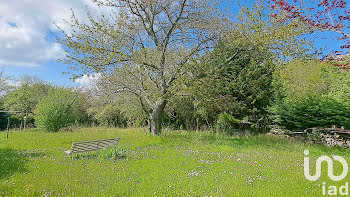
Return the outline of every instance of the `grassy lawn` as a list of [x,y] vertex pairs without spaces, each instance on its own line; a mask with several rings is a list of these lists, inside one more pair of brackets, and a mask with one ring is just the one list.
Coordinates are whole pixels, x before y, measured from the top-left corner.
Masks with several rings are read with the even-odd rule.
[[[305,179],[303,173],[303,150],[310,149],[310,158],[312,166],[312,174],[314,174],[315,161],[318,156],[335,154],[341,156],[350,162],[350,151],[339,148],[330,148],[319,145],[313,145],[296,140],[286,139],[269,135],[261,135],[246,137],[231,137],[203,132],[190,132],[166,131],[162,136],[152,137],[142,129],[128,129],[88,128],[71,133],[67,132],[49,133],[34,129],[24,132],[12,132],[6,141],[4,132],[0,132],[0,196],[168,196],[322,196],[322,181],[339,186],[350,180],[348,175],[345,180],[338,182],[333,182],[328,178],[325,167],[320,180],[312,182]],[[127,149],[127,157],[120,160],[107,160],[91,157],[78,157],[73,160],[68,156],[64,155],[63,151],[69,149],[72,142],[106,138],[121,137],[120,145]],[[340,173],[342,169],[340,163],[335,163],[336,172]]]

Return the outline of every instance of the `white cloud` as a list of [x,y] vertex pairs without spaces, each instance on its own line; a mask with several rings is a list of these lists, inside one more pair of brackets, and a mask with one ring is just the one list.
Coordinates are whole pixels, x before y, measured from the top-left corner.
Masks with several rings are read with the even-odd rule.
[[54,24],[55,23],[64,29],[68,28],[63,21],[63,19],[69,19],[71,15],[71,7],[76,13],[77,17],[83,18],[86,8],[98,12],[98,7],[89,0],[0,0],[0,65],[13,66],[26,66],[31,67],[38,66],[50,60],[55,60],[64,55],[64,52],[60,45],[51,40],[46,39],[50,32],[54,32],[58,30]]
[[95,84],[93,83],[97,81],[95,80],[98,80],[101,76],[101,75],[99,72],[98,74],[92,75],[85,75],[80,78],[76,79],[75,80],[74,82],[82,86],[89,86]]

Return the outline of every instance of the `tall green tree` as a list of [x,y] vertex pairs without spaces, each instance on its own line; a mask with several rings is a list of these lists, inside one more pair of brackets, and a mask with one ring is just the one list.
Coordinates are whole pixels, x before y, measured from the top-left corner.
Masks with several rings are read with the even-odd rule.
[[33,83],[35,84],[27,83],[22,83],[19,88],[16,89],[11,92],[4,97],[4,104],[6,108],[10,110],[20,111],[24,114],[22,115],[27,115],[33,112],[34,111],[36,106],[42,98],[48,95],[48,93],[52,87],[51,85],[46,84],[42,82],[38,83]]
[[311,43],[301,37],[309,30],[300,26],[296,26],[297,20],[282,24],[269,15],[268,6],[256,3],[248,7],[241,4],[238,19],[234,24],[234,28],[221,39],[215,46],[214,50],[204,55],[199,61],[195,61],[189,65],[189,75],[184,75],[178,80],[177,86],[172,90],[180,96],[185,95],[189,95],[193,96],[193,101],[196,112],[202,118],[210,122],[214,122],[219,113],[226,112],[240,119],[248,116],[251,121],[260,123],[266,120],[267,113],[266,109],[271,103],[273,99],[272,76],[277,63],[284,62],[288,59],[300,56],[308,56],[308,50],[306,46],[311,47]]
[[82,74],[101,73],[105,82],[114,94],[126,94],[130,97],[136,97],[148,117],[152,134],[156,135],[161,132],[161,122],[164,109],[169,99],[173,96],[169,90],[178,76],[186,72],[183,68],[189,60],[210,47],[221,31],[227,29],[224,25],[225,20],[218,11],[215,1],[207,0],[144,0],[140,1],[128,0],[108,0],[104,1],[94,0],[99,6],[106,6],[115,11],[108,15],[93,16],[89,11],[87,17],[89,21],[85,23],[75,17],[74,12],[70,24],[72,31],[67,32],[62,31],[65,37],[57,41],[66,47],[66,57],[62,61],[73,66],[75,70],[81,71]]
[[189,80],[189,91],[194,95],[197,108],[213,122],[219,113],[225,112],[230,114],[239,119],[247,118],[256,123],[267,114],[265,108],[270,104],[272,97],[272,76],[275,67],[269,54],[268,51],[261,51],[253,46],[247,47],[234,47],[226,42],[220,42],[212,52],[203,57],[199,63],[194,63],[193,71],[196,75],[193,80]]

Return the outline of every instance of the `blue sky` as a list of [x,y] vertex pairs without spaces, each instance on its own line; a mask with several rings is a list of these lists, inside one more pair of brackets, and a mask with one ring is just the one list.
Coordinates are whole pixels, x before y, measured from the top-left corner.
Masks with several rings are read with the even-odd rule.
[[[99,11],[96,6],[89,0],[30,0],[0,0],[0,69],[13,78],[17,78],[23,74],[37,76],[46,81],[59,85],[69,86],[82,84],[87,82],[89,78],[86,77],[75,83],[70,80],[70,76],[61,73],[67,71],[67,65],[59,63],[56,60],[64,55],[62,47],[55,42],[57,36],[60,36],[54,24],[55,23],[64,28],[68,28],[63,22],[64,18],[69,18],[71,7],[79,18],[84,16],[85,5],[89,9],[101,12],[105,12],[106,10]],[[325,37],[329,39],[316,39],[313,35],[311,38],[315,40],[316,47],[324,47],[327,45],[329,51],[339,49],[341,42],[331,38],[338,36],[335,33],[325,32],[318,37]],[[237,8],[233,7],[230,12],[237,12]],[[231,3],[226,5],[232,6]],[[234,15],[237,13],[230,13]]]

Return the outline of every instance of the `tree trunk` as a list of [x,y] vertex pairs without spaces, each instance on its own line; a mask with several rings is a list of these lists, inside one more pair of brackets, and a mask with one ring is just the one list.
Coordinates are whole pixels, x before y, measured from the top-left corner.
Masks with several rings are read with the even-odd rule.
[[152,110],[149,116],[149,123],[150,131],[152,134],[153,135],[159,135],[161,132],[162,122],[162,118],[166,104],[167,104],[167,100],[160,100],[162,101],[157,101]]

